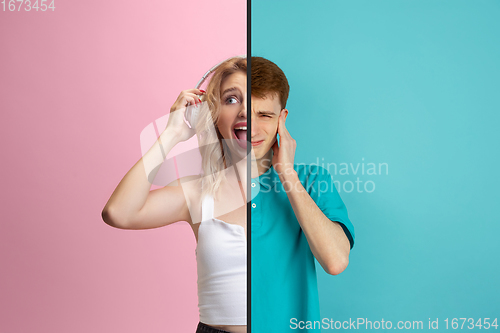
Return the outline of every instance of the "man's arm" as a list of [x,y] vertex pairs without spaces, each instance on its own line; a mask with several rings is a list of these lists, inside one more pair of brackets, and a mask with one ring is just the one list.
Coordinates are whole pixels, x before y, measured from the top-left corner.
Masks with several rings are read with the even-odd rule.
[[329,220],[313,200],[300,181],[295,169],[292,173],[289,169],[287,174],[281,174],[280,179],[283,185],[293,209],[296,217],[306,237],[309,245],[313,254],[326,272],[333,275],[341,274],[348,265],[350,249],[350,243],[343,229],[339,223]]
[[273,155],[272,164],[279,176],[293,209],[297,219],[304,233],[313,254],[326,272],[333,275],[340,274],[347,267],[349,260],[350,246],[350,242],[343,229],[338,222],[331,221],[322,211],[308,193],[300,181],[297,173],[294,169],[293,164],[296,146],[296,141],[292,138],[285,125],[286,116],[288,115],[288,110],[282,108],[278,122],[278,134],[280,135],[279,146],[277,140],[273,146]]

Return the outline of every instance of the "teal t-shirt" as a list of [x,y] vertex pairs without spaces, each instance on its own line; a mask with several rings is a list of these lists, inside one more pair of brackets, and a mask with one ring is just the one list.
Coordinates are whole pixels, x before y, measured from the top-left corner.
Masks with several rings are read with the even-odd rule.
[[[252,180],[251,229],[251,332],[256,333],[274,333],[303,331],[297,327],[300,321],[320,321],[319,301],[314,257],[289,201],[288,197],[275,170],[272,166],[267,172]],[[351,249],[354,243],[354,229],[349,219],[346,208],[335,187],[332,179],[327,170],[316,165],[296,165],[294,167],[302,184],[316,204],[329,219],[340,223],[350,242]],[[321,332],[317,324],[317,330],[306,330]]]

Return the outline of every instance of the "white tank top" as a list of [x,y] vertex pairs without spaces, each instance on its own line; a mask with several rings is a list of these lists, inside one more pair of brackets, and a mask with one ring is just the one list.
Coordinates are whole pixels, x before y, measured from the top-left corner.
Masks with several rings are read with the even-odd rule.
[[247,242],[243,226],[229,223],[214,218],[214,196],[206,195],[202,202],[202,219],[198,231],[198,240],[195,252],[197,261],[198,281],[198,303],[201,322],[210,325],[247,325]]

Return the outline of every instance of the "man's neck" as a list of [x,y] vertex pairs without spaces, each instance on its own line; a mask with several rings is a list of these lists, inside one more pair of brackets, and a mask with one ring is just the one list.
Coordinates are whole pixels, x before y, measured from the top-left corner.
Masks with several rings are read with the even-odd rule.
[[263,174],[269,170],[272,164],[273,152],[272,148],[261,158],[256,160],[257,174],[255,174],[254,167],[255,163],[252,163],[252,178],[255,178]]

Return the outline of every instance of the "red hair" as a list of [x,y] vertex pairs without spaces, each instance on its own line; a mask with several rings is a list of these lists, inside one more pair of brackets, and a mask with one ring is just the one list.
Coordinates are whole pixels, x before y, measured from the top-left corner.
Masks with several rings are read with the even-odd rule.
[[251,95],[260,98],[265,98],[268,93],[272,94],[278,97],[282,108],[285,108],[289,93],[289,86],[288,81],[283,71],[274,63],[262,57],[251,57]]

